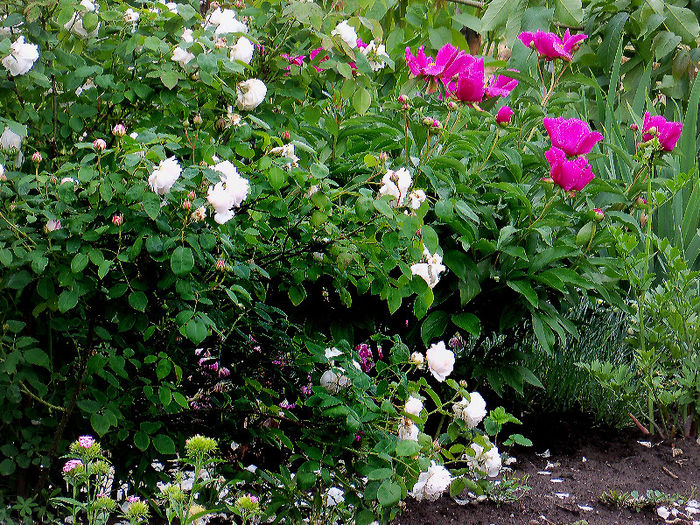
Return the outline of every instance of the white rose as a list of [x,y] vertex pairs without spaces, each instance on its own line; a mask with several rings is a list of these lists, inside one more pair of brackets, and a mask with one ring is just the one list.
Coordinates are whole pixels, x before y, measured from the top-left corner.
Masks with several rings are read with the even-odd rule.
[[49,219],[46,224],[44,228],[45,232],[50,232],[58,230],[62,228],[60,220]]
[[424,364],[424,357],[422,353],[418,352],[413,352],[410,357],[410,362],[420,368],[422,368]]
[[470,397],[471,401],[467,401],[465,397],[459,402],[454,404],[453,409],[456,417],[465,421],[468,428],[473,429],[480,423],[487,414],[485,401],[479,392],[471,392]]
[[424,191],[420,189],[412,191],[409,195],[410,203],[410,207],[415,210],[419,208],[426,199],[426,195]]
[[173,185],[180,176],[182,170],[176,158],[175,157],[171,157],[160,162],[157,168],[152,173],[149,178],[149,184],[152,190],[153,191],[161,195],[165,195],[169,193]]
[[185,42],[189,43],[193,43],[194,42],[193,31],[192,29],[185,29],[182,34],[181,39]]
[[20,36],[10,47],[11,53],[2,60],[2,65],[7,69],[11,76],[25,75],[32,68],[39,56],[38,45],[25,43],[24,36]]
[[259,79],[254,78],[240,83],[237,86],[237,107],[241,110],[250,110],[254,109],[262,103],[265,98],[267,91],[265,84]]
[[440,279],[440,274],[444,272],[446,268],[442,263],[442,257],[437,253],[431,255],[427,249],[424,249],[424,258],[426,262],[418,263],[411,265],[410,269],[413,275],[417,275],[424,279],[430,288],[434,288]]
[[450,472],[442,465],[433,464],[426,473],[422,471],[411,493],[414,498],[419,501],[426,499],[430,501],[436,501],[449,487],[452,480]]
[[454,367],[455,361],[454,353],[445,347],[445,343],[442,341],[433,345],[426,351],[426,357],[429,370],[438,381],[443,382],[452,372]]
[[402,418],[402,419],[398,426],[397,433],[399,439],[403,440],[407,440],[418,441],[419,429],[417,425],[407,418]]
[[320,385],[328,391],[329,393],[334,394],[338,393],[342,389],[348,387],[351,383],[348,377],[337,371],[331,370],[327,370],[322,375],[320,379]]
[[133,9],[129,8],[125,11],[124,16],[124,21],[128,22],[135,23],[139,20],[140,16],[140,14]]
[[240,37],[236,43],[231,49],[230,58],[231,61],[240,61],[250,65],[253,55],[254,51],[254,47],[251,41],[245,37]]
[[484,452],[484,447],[474,442],[471,446],[475,453],[473,457],[467,455],[467,462],[471,467],[485,472],[488,477],[496,477],[500,471],[502,465],[502,461],[497,447],[491,445],[488,451]]
[[411,395],[405,404],[404,412],[415,416],[419,416],[423,408],[423,404],[421,400]]
[[22,137],[14,132],[7,126],[0,137],[0,145],[3,150],[10,151],[18,151],[21,149]]
[[249,189],[249,183],[247,179],[241,177],[238,173],[234,165],[229,161],[224,161],[215,165],[212,169],[220,173],[220,177],[221,181],[208,189],[207,200],[215,210],[214,220],[221,225],[229,221],[235,214],[233,207],[239,207],[247,197]]
[[178,63],[183,67],[193,59],[195,58],[195,55],[185,50],[178,46],[173,50],[173,54],[171,60],[172,60]]
[[330,348],[326,348],[325,353],[325,357],[326,359],[331,360],[344,354],[343,353],[343,352],[334,347]]
[[178,14],[178,7],[176,3],[172,2],[167,2],[164,0],[159,0],[159,3],[163,5],[173,14]]
[[374,72],[382,69],[386,66],[385,59],[389,58],[386,52],[385,46],[381,43],[378,47],[373,39],[368,45],[360,51],[367,57],[369,65]]
[[357,41],[358,37],[356,32],[354,28],[348,24],[347,20],[336,25],[335,29],[331,33],[331,35],[339,36],[349,47],[353,49],[357,47]]
[[391,195],[397,199],[396,205],[398,206],[402,205],[407,194],[408,190],[412,183],[412,179],[410,174],[406,168],[401,168],[398,170],[388,170],[382,178],[382,185],[379,191],[379,196]]
[[247,33],[248,29],[245,23],[238,20],[234,11],[230,9],[221,10],[221,8],[218,8],[210,15],[207,27],[212,25],[216,26],[215,35],[220,35],[228,33]]
[[337,487],[330,487],[326,493],[326,506],[335,506],[344,502],[344,491]]
[[[100,25],[99,23],[92,31],[88,32],[84,27],[81,12],[75,12],[72,17],[63,27],[76,35],[84,38],[93,37],[97,35]],[[84,7],[87,12],[95,12],[97,8],[91,0],[81,0],[80,5]]]

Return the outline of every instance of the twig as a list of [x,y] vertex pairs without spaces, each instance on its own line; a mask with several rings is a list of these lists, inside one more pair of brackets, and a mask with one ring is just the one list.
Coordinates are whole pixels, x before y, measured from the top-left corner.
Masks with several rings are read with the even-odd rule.
[[649,430],[645,427],[643,425],[631,412],[627,415],[629,415],[639,429],[644,435],[648,435],[650,434]]
[[668,469],[667,467],[663,466],[662,465],[662,470],[673,479],[678,480],[679,478],[679,476],[678,476]]

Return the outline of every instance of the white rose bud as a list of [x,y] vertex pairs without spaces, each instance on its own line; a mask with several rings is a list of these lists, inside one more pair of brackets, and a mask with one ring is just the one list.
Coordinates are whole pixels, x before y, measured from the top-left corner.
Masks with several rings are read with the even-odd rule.
[[423,404],[421,400],[413,396],[410,396],[405,405],[404,410],[407,414],[410,414],[415,416],[419,416],[423,408]]
[[419,368],[422,368],[424,365],[424,357],[422,353],[418,352],[413,352],[410,357],[410,362],[415,365]]

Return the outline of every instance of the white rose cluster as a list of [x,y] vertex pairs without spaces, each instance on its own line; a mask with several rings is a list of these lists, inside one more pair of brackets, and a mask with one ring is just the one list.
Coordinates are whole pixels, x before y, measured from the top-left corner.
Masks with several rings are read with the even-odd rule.
[[170,157],[160,162],[158,166],[154,169],[149,178],[149,185],[154,192],[160,195],[167,195],[176,181],[180,177],[182,170],[176,158],[174,157]]
[[224,161],[215,165],[212,169],[220,173],[220,181],[213,186],[209,187],[207,199],[215,211],[214,220],[219,224],[224,224],[235,216],[234,208],[240,207],[243,201],[247,198],[249,190],[249,181],[239,175],[234,165],[229,161]]
[[229,33],[247,33],[248,29],[245,23],[237,19],[235,11],[231,9],[224,9],[218,8],[209,16],[206,28],[215,27],[215,34],[217,36]]
[[320,385],[331,394],[335,394],[351,385],[351,380],[345,375],[339,371],[333,370],[326,370],[322,375],[320,379]]
[[2,64],[8,71],[11,76],[18,76],[23,75],[30,71],[36,61],[39,57],[39,49],[37,45],[25,42],[24,36],[19,36],[15,42],[10,45],[10,54],[2,59]]
[[351,49],[357,48],[357,42],[358,36],[354,28],[345,20],[336,25],[334,29],[331,33],[331,35],[337,36],[343,40]]
[[485,401],[479,392],[473,392],[469,394],[470,401],[463,397],[462,400],[453,405],[453,410],[455,417],[464,421],[469,429],[473,429],[483,420],[487,413]]
[[475,453],[475,456],[464,455],[468,463],[471,467],[485,472],[488,477],[496,477],[501,470],[502,460],[497,447],[492,445],[486,450],[480,445],[474,442],[471,446]]
[[[98,33],[100,25],[99,22],[93,30],[88,32],[83,25],[83,20],[81,12],[76,11],[70,20],[64,24],[64,28],[68,30],[77,36],[84,38],[90,38],[95,37]],[[97,6],[90,0],[81,0],[80,4],[88,13],[97,12]]]
[[403,440],[407,440],[418,441],[419,429],[417,425],[412,421],[408,418],[402,418],[398,425],[397,434],[399,439]]
[[390,195],[396,198],[396,206],[401,206],[406,198],[409,189],[412,184],[412,178],[409,172],[406,168],[401,168],[397,170],[388,170],[382,178],[382,185],[379,191],[379,196]]
[[444,272],[446,268],[442,263],[442,258],[438,253],[432,254],[424,247],[423,257],[424,255],[424,262],[422,262],[411,265],[410,269],[413,275],[417,275],[424,279],[431,289],[440,281],[440,274]]
[[237,109],[250,111],[258,106],[264,101],[267,91],[266,85],[260,80],[256,78],[241,82],[237,84]]
[[177,46],[173,51],[171,59],[179,64],[183,67],[196,57],[194,54],[184,49],[179,46]]
[[443,466],[433,463],[427,472],[421,472],[417,481],[411,493],[414,498],[418,501],[428,500],[429,501],[435,501],[449,488],[452,478],[448,469]]

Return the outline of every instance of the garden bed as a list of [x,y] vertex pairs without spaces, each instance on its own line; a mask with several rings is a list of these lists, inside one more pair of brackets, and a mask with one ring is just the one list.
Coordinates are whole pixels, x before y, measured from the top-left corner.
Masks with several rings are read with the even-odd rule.
[[[652,436],[644,436],[636,430],[613,431],[597,429],[587,422],[566,416],[560,417],[548,417],[536,423],[525,424],[535,445],[530,449],[521,449],[514,452],[518,462],[512,465],[514,476],[529,476],[527,483],[532,489],[517,502],[499,505],[488,503],[461,505],[446,496],[433,503],[407,500],[407,506],[395,525],[410,525],[431,523],[547,525],[552,524],[563,525],[585,520],[591,525],[624,525],[661,523],[665,522],[656,513],[657,505],[649,506],[639,511],[601,503],[600,496],[605,492],[629,493],[636,491],[643,496],[650,490],[690,497],[696,497],[700,482],[700,446],[692,439],[683,439],[670,443],[661,443]],[[692,521],[681,519],[675,523],[684,524]],[[700,520],[700,514],[695,514],[696,520]]]

